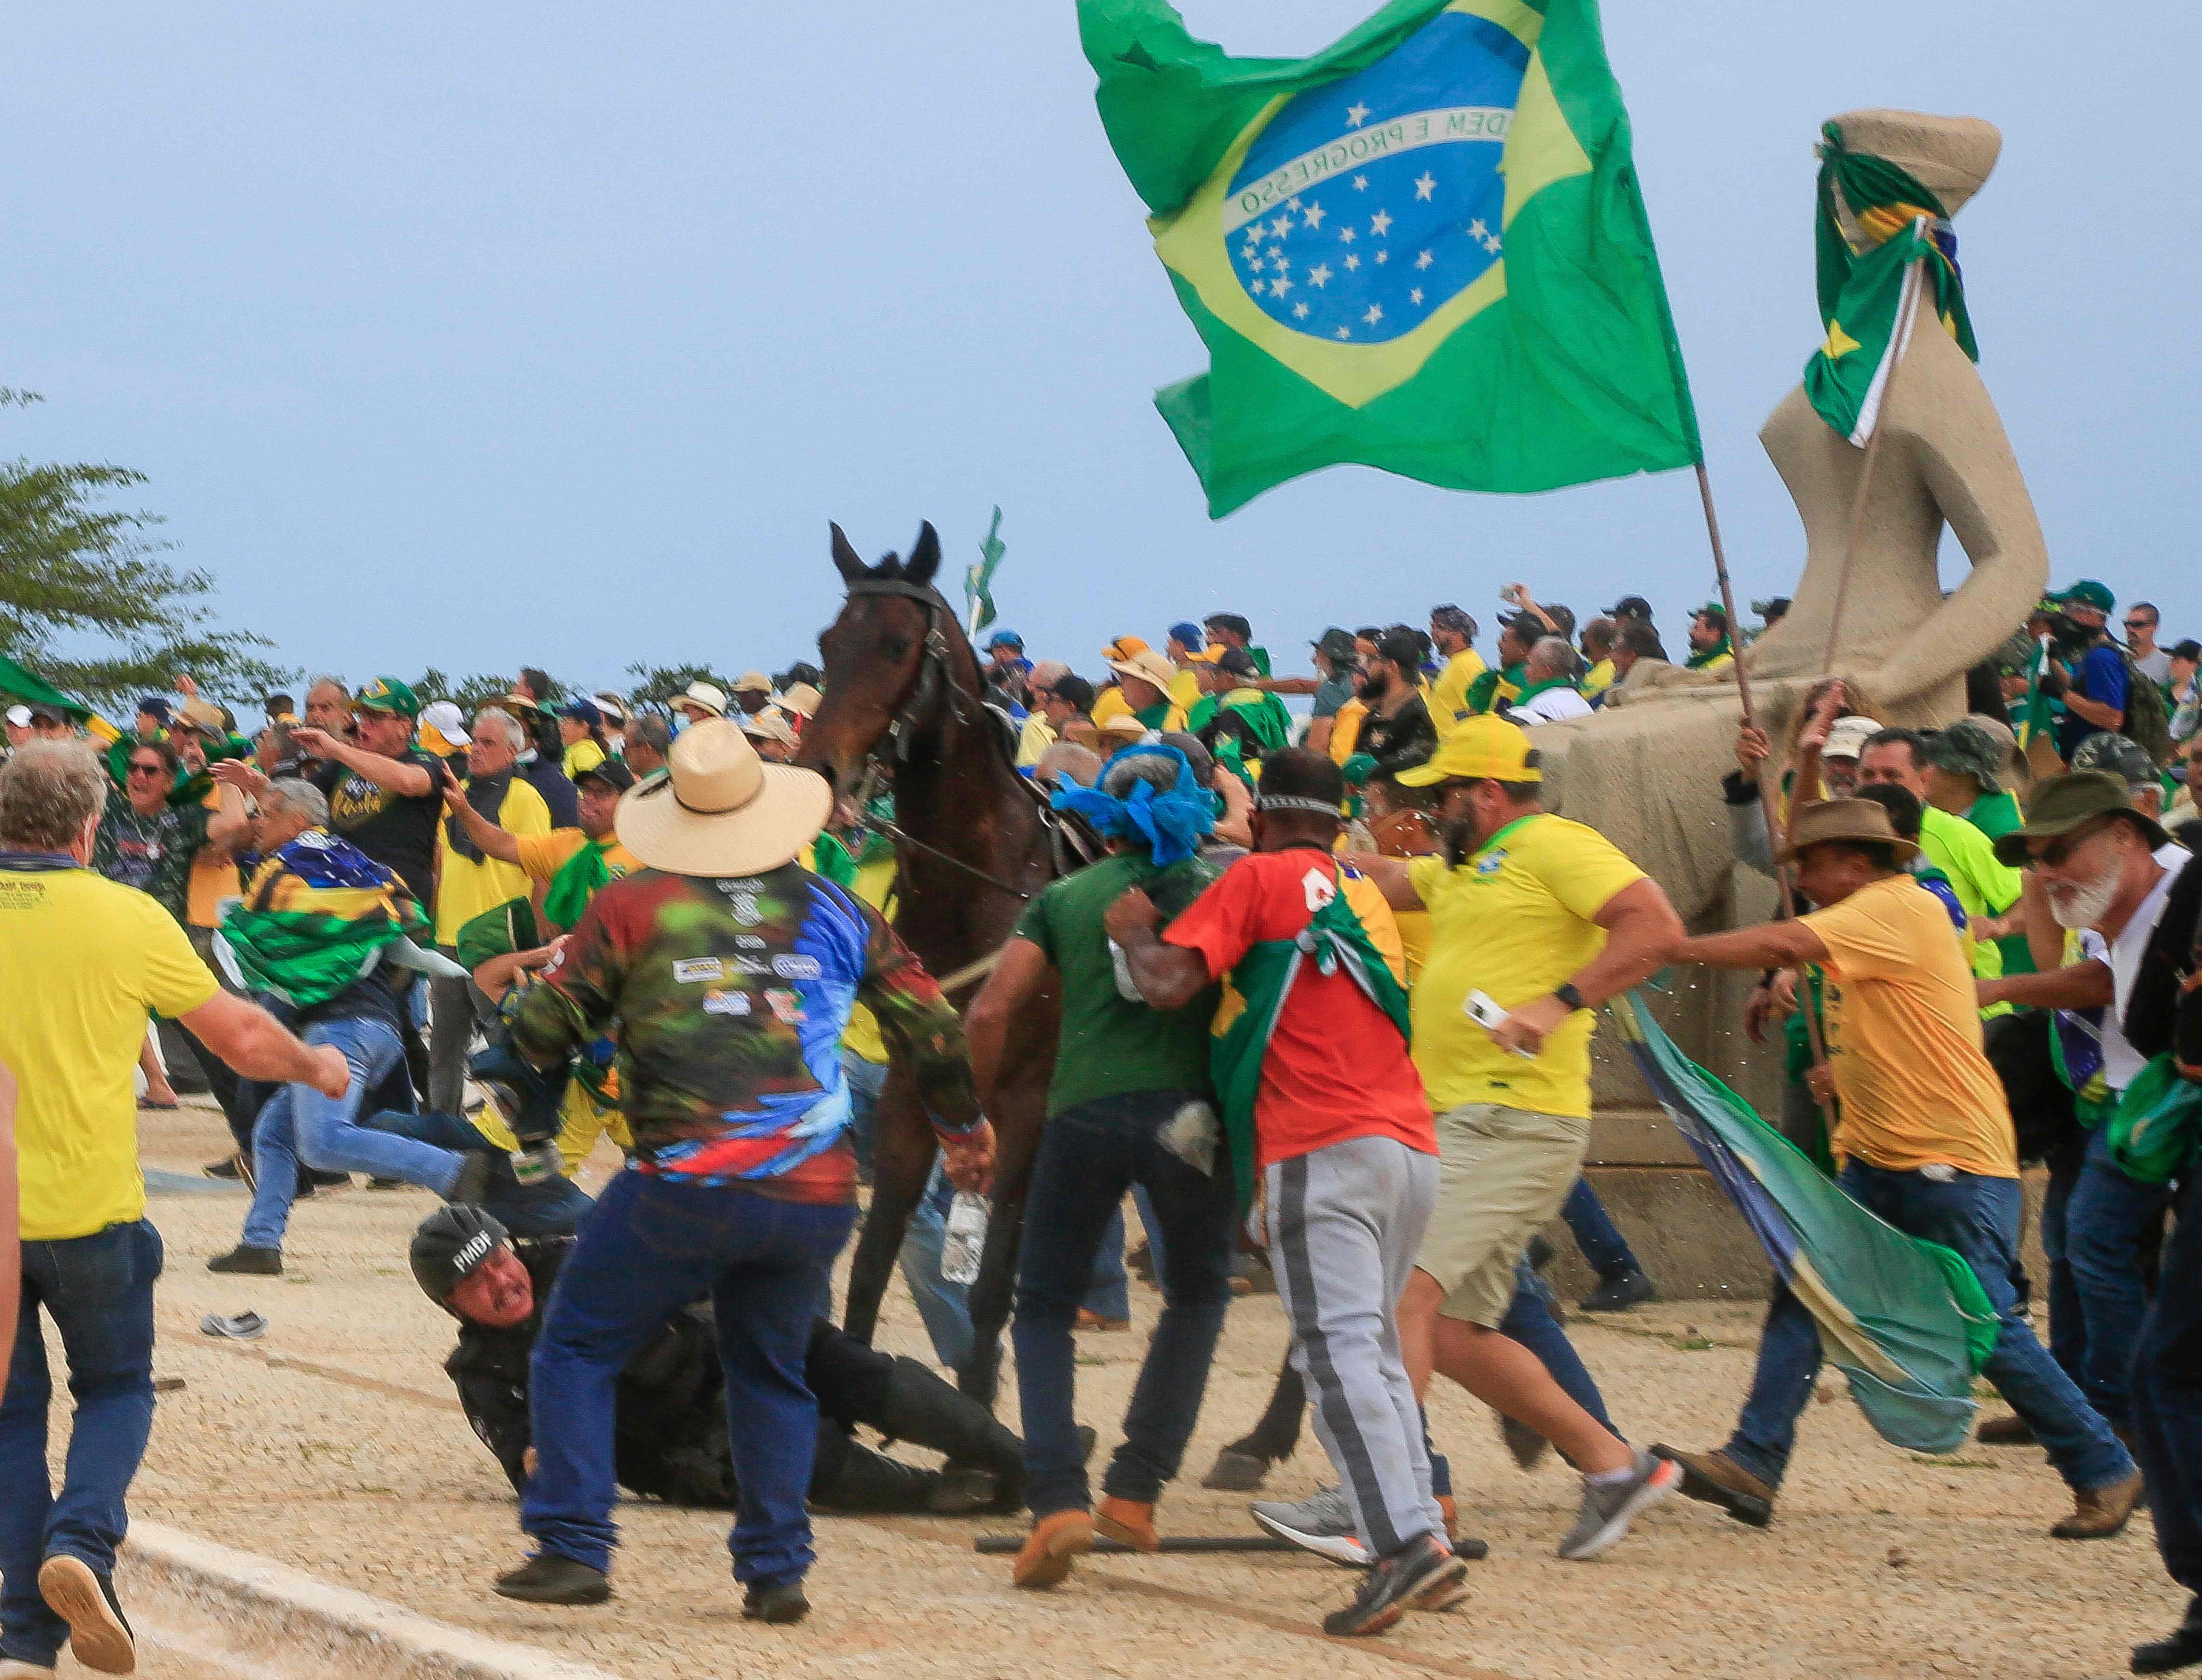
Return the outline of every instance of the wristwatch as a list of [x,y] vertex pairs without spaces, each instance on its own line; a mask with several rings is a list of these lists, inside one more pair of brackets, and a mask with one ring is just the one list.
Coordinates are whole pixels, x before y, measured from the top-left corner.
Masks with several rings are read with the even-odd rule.
[[1563,983],[1553,990],[1552,996],[1572,1012],[1586,1009],[1587,1006],[1580,991],[1573,983]]

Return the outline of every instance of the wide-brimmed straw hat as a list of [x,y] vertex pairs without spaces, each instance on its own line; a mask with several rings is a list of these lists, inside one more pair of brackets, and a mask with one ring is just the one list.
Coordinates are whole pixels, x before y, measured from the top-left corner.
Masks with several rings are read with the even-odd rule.
[[780,696],[780,703],[783,708],[807,719],[814,716],[823,698],[821,691],[815,685],[808,683],[797,683],[788,687]]
[[1890,846],[1899,864],[1908,863],[1919,853],[1918,844],[1897,835],[1886,807],[1873,800],[1848,798],[1809,802],[1796,809],[1790,824],[1788,843],[1775,855],[1775,861],[1781,866],[1794,862],[1806,847],[1830,842],[1877,843]]
[[672,873],[705,878],[758,874],[792,861],[822,829],[833,806],[830,785],[814,771],[762,762],[743,730],[721,718],[698,722],[677,737],[668,756],[668,775],[644,781],[621,797],[615,820],[618,840],[647,866]]
[[701,680],[692,681],[681,693],[673,696],[670,704],[675,709],[686,707],[692,707],[704,711],[715,718],[723,716],[727,706],[727,696],[715,684]]
[[1176,676],[1176,669],[1166,658],[1143,646],[1137,651],[1122,658],[1112,658],[1108,661],[1109,668],[1122,675],[1132,677],[1149,683],[1167,696],[1170,692]]

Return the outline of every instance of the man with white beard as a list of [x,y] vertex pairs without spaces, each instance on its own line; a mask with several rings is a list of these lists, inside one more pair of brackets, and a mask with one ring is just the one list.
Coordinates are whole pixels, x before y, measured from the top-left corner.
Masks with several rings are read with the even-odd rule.
[[[2104,771],[2076,771],[2037,788],[2028,822],[1994,843],[1999,860],[2033,872],[2040,898],[2065,934],[2066,965],[2044,972],[1982,981],[1981,1000],[2057,1008],[2058,1027],[2083,1124],[2093,1126],[2075,1163],[2055,1161],[2041,1218],[2041,1237],[2050,1261],[2051,1351],[2123,1437],[2130,1437],[2129,1366],[2147,1302],[2140,1260],[2147,1235],[2161,1230],[2170,1190],[2132,1178],[2109,1151],[2107,1118],[2146,1063],[2123,1028],[2143,957],[2189,855],[2147,814],[2133,807],[2124,778]],[[1991,1419],[1981,1431],[1991,1441],[2029,1438],[2004,1419]]]

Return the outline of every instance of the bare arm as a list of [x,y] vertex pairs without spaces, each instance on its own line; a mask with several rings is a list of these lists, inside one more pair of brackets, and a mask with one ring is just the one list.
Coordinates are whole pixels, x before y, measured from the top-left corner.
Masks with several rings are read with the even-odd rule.
[[1142,890],[1133,888],[1121,895],[1104,914],[1104,925],[1110,935],[1124,951],[1133,983],[1149,1006],[1167,1011],[1185,1006],[1210,982],[1205,958],[1194,950],[1163,944],[1158,937],[1159,912]]
[[1826,962],[1829,953],[1819,936],[1800,920],[1787,920],[1725,932],[1684,937],[1672,953],[1675,962],[1723,968],[1756,970]]
[[231,858],[248,836],[250,825],[241,791],[234,784],[219,783],[218,789],[219,807],[209,819],[203,853],[221,859]]
[[980,1107],[990,1107],[1012,1019],[1049,977],[1052,967],[1039,946],[1030,940],[1013,937],[1003,949],[1002,955],[967,1013],[963,1024],[966,1046]]
[[2108,1006],[2114,1002],[2114,980],[2109,966],[2099,960],[2090,960],[2041,972],[2008,976],[1975,982],[1980,1002],[1984,1007],[1999,1002],[2043,1007],[2081,1009]]
[[258,1006],[219,991],[211,1000],[179,1018],[197,1038],[235,1071],[256,1081],[307,1084],[332,1098],[342,1096],[350,1084],[350,1066],[341,1051],[332,1046],[307,1046]]
[[1213,831],[1217,838],[1251,849],[1252,839],[1248,819],[1254,808],[1253,796],[1236,775],[1225,774],[1216,778],[1216,790],[1224,806],[1224,811],[1216,822]]
[[1318,679],[1311,677],[1293,676],[1285,677],[1260,677],[1257,676],[1249,685],[1265,691],[1282,695],[1313,695],[1320,686]]
[[320,730],[302,726],[292,731],[293,739],[309,753],[339,764],[379,786],[407,797],[418,797],[433,791],[435,784],[427,768],[367,751]]
[[461,823],[471,841],[486,855],[513,866],[520,866],[521,859],[518,838],[484,817],[472,807],[462,785],[446,766],[443,796],[447,808]]
[[1327,715],[1312,719],[1302,743],[1305,749],[1321,755],[1328,755],[1334,723],[1334,715]]
[[1375,853],[1351,852],[1344,861],[1357,872],[1373,881],[1393,910],[1416,911],[1427,908],[1410,882],[1410,861],[1390,858]]
[[2124,709],[2068,690],[2064,699],[2066,709],[2102,729],[2114,731],[2122,729],[2125,718]]
[[473,971],[474,983],[494,1002],[500,1002],[520,973],[537,970],[547,965],[560,948],[560,940],[528,950],[506,953],[487,959]]

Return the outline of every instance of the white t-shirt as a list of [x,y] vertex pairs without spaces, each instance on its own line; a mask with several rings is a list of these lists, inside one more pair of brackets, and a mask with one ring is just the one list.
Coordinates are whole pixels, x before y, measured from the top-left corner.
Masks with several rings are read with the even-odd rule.
[[1526,702],[1510,708],[1511,719],[1523,726],[1588,714],[1593,709],[1578,691],[1566,687],[1557,687],[1537,695]]
[[2168,649],[2158,647],[2146,655],[2134,655],[2134,661],[2137,668],[2152,680],[2160,684],[2168,681],[2170,677],[2170,656]]
[[2105,962],[2112,971],[2114,1002],[2101,1025],[2105,1079],[2113,1091],[2123,1091],[2138,1078],[2147,1062],[2126,1039],[2122,1025],[2143,955],[2164,913],[2171,888],[2191,858],[2189,851],[2176,843],[2168,843],[2152,855],[2164,872],[2112,944],[2093,929],[2081,931],[2080,940],[2082,958]]

